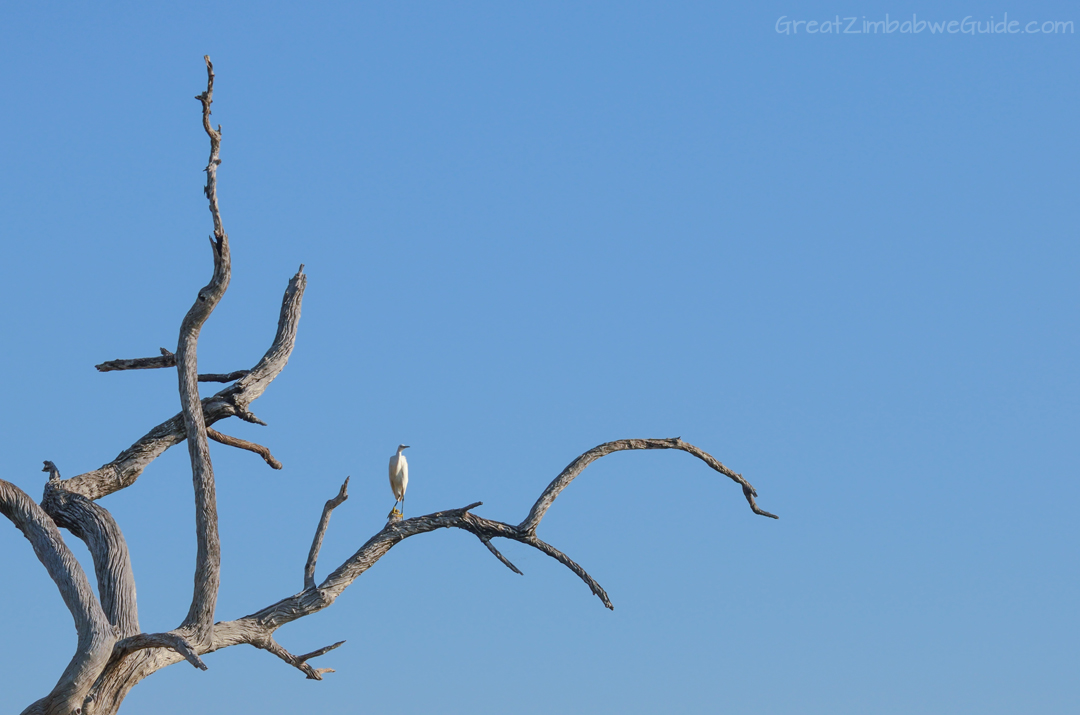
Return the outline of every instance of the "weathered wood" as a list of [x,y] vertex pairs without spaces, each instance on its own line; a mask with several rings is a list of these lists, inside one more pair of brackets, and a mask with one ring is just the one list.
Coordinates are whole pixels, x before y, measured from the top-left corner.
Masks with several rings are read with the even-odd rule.
[[[317,681],[333,669],[312,667],[308,662],[344,644],[344,640],[296,657],[274,639],[276,631],[284,625],[329,607],[344,591],[402,540],[447,527],[471,532],[501,562],[516,573],[523,573],[492,544],[496,537],[516,541],[541,551],[574,572],[609,610],[613,607],[605,590],[576,561],[536,536],[537,526],[560,493],[593,461],[618,451],[644,449],[674,449],[687,452],[739,484],[753,513],[777,519],[757,506],[752,485],[709,454],[679,439],[630,439],[604,443],[580,455],[547,486],[519,525],[482,518],[472,513],[481,503],[406,519],[394,511],[383,527],[318,584],[314,575],[332,511],[348,499],[347,477],[336,495],[326,502],[305,564],[303,590],[236,620],[213,623],[220,578],[220,551],[214,477],[208,439],[260,454],[274,469],[282,468],[266,447],[217,432],[209,425],[231,416],[262,425],[250,407],[286,365],[295,344],[306,278],[302,264],[287,286],[280,311],[277,332],[269,349],[253,368],[222,375],[198,375],[197,350],[200,330],[228,287],[231,270],[229,242],[222,225],[216,192],[221,132],[210,125],[214,70],[207,57],[207,89],[201,95],[203,125],[211,143],[205,190],[213,220],[213,274],[182,321],[176,354],[162,348],[160,357],[110,361],[97,366],[100,371],[177,367],[181,412],[155,428],[102,468],[65,480],[51,461],[44,464],[50,476],[40,508],[14,485],[0,480],[0,511],[23,531],[56,583],[75,620],[79,636],[78,651],[52,692],[23,711],[35,715],[115,715],[130,689],[155,671],[184,660],[203,671],[208,667],[201,656],[244,643],[268,651]],[[192,599],[188,614],[177,628],[164,633],[139,633],[134,581],[125,538],[110,513],[94,501],[135,483],[148,464],[170,447],[187,439],[195,494],[197,552]],[[61,538],[57,524],[85,541],[93,556],[101,603],[96,600],[84,573]],[[198,382],[232,382],[213,396],[200,400]]]
[[[228,417],[250,415],[249,407],[285,367],[294,348],[307,278],[301,265],[300,270],[290,280],[284,293],[276,335],[270,347],[254,368],[236,382],[202,401],[205,424],[210,425]],[[96,500],[134,484],[146,467],[169,448],[183,442],[186,436],[182,412],[158,425],[111,461],[96,469],[62,481],[63,490]]]
[[41,506],[59,527],[65,528],[84,541],[93,559],[101,606],[109,622],[114,625],[120,639],[140,633],[135,583],[127,544],[117,523],[107,510],[81,495],[65,492],[60,486],[59,472],[52,462],[46,461],[44,471],[50,471],[50,478],[46,486]]
[[84,571],[65,543],[58,529],[47,513],[14,484],[0,479],[0,513],[11,521],[30,542],[39,560],[44,566],[57,587],[74,620],[78,638],[76,652],[51,692],[25,709],[22,715],[66,715],[77,712],[111,654],[117,635],[94,595]]
[[[98,371],[103,372],[131,370],[151,369],[176,367],[176,355],[164,348],[160,348],[161,355],[156,357],[129,359],[121,359],[104,362],[95,366]],[[238,370],[230,373],[220,374],[198,374],[198,382],[231,382],[247,375],[250,370]]]
[[753,487],[740,475],[731,470],[707,453],[677,437],[668,439],[631,439],[614,441],[602,444],[582,454],[567,466],[546,488],[518,528],[528,531],[534,531],[546,512],[558,496],[589,464],[606,455],[618,451],[644,449],[675,449],[685,451],[702,460],[712,468],[741,485],[745,497],[754,513],[776,519],[777,516],[759,509],[754,499],[758,495]]
[[221,128],[213,129],[210,123],[214,79],[213,64],[205,57],[208,79],[206,91],[197,97],[202,103],[203,124],[211,145],[209,161],[206,168],[207,182],[204,190],[213,219],[214,233],[211,243],[214,265],[210,282],[198,292],[196,299],[181,323],[176,356],[180,398],[194,485],[197,550],[192,602],[182,626],[190,630],[195,641],[209,641],[220,582],[220,552],[214,476],[208,445],[207,427],[198,388],[197,357],[198,338],[202,327],[226,292],[231,276],[231,258],[228,237],[223,228],[217,200],[216,174],[220,159]]
[[315,573],[318,557],[331,514],[335,508],[348,499],[347,489],[350,477],[346,477],[337,495],[326,502],[313,541],[305,567],[304,578],[304,589],[315,588]]
[[219,443],[253,452],[260,455],[268,465],[277,470],[283,469],[283,465],[272,455],[268,448],[252,442],[220,433],[208,427],[207,430],[207,436],[211,439]]

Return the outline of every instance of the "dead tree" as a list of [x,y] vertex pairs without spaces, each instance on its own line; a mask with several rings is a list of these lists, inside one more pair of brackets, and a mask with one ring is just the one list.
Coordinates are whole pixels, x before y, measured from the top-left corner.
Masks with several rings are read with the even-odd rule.
[[[277,656],[312,679],[321,680],[330,668],[315,668],[308,662],[340,646],[340,642],[297,656],[274,640],[277,628],[327,607],[354,581],[399,542],[411,536],[450,527],[472,532],[501,563],[516,573],[521,573],[492,543],[495,538],[510,539],[532,547],[557,560],[582,579],[607,608],[613,608],[606,592],[579,564],[537,536],[537,526],[558,495],[592,462],[615,451],[645,449],[684,450],[739,484],[753,513],[777,519],[755,505],[756,490],[742,477],[699,448],[678,439],[625,439],[602,444],[577,457],[543,491],[523,521],[515,525],[481,518],[470,512],[481,503],[407,519],[392,515],[384,527],[318,584],[315,577],[316,563],[332,510],[347,499],[348,479],[325,505],[305,566],[302,590],[239,619],[214,623],[215,608],[220,584],[220,551],[214,477],[207,440],[256,452],[274,469],[281,466],[265,447],[216,432],[210,426],[230,416],[262,425],[250,407],[286,365],[295,343],[306,279],[302,265],[285,290],[276,334],[270,348],[253,368],[226,374],[198,374],[196,355],[200,329],[226,291],[230,278],[230,249],[218,207],[216,181],[222,128],[210,125],[214,71],[207,56],[208,88],[196,98],[201,101],[203,126],[211,142],[205,190],[213,220],[213,274],[182,321],[176,353],[163,349],[158,357],[109,361],[96,367],[100,371],[177,368],[181,412],[158,425],[108,463],[95,470],[64,480],[53,462],[44,462],[48,478],[40,505],[13,484],[0,480],[0,511],[22,531],[57,586],[74,619],[78,634],[77,651],[52,691],[23,711],[24,715],[113,715],[131,688],[157,670],[184,660],[205,671],[204,655],[237,644],[250,644]],[[163,633],[141,633],[138,618],[135,583],[124,535],[110,513],[97,502],[103,497],[134,485],[147,466],[167,449],[187,440],[194,486],[197,552],[193,594],[189,611],[177,628]],[[96,598],[84,571],[64,542],[60,527],[85,542],[92,556],[100,599]],[[199,399],[198,382],[220,382],[228,385],[211,397]]]

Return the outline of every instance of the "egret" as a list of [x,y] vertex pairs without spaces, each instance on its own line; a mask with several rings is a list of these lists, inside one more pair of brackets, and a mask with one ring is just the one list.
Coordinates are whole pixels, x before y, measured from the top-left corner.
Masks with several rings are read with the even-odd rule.
[[[410,447],[401,443],[397,449],[396,454],[389,459],[389,478],[392,491],[396,499],[394,506],[389,516],[393,516],[396,511],[399,515],[403,515],[404,499],[408,481],[408,463],[402,451]],[[397,503],[401,503],[402,512],[398,512]]]

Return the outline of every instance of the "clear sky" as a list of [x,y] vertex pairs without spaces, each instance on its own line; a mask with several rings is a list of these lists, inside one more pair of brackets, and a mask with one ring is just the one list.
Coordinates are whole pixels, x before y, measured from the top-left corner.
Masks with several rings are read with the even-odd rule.
[[[1022,31],[1080,19],[1073,2],[595,3],[6,3],[0,13],[0,55],[5,71],[0,210],[4,216],[0,476],[39,496],[48,458],[68,477],[98,467],[179,408],[174,371],[96,374],[93,364],[175,348],[180,319],[210,275],[210,217],[201,191],[208,148],[196,103],[209,53],[218,73],[213,118],[224,126],[219,195],[234,258],[233,284],[200,339],[200,368],[220,373],[252,366],[271,341],[283,288],[301,262],[310,276],[297,348],[287,369],[253,407],[269,427],[223,421],[218,429],[268,445],[286,468],[273,472],[255,456],[213,444],[224,552],[218,619],[235,619],[300,590],[306,553],[323,504],[351,474],[351,499],[334,513],[318,573],[325,575],[381,527],[392,502],[385,466],[398,442],[410,444],[409,515],[484,501],[477,514],[516,523],[564,465],[598,443],[626,437],[683,437],[747,476],[779,522],[752,515],[736,486],[682,452],[618,453],[594,465],[554,504],[539,534],[585,566],[612,595],[611,613],[567,569],[519,544],[503,545],[525,576],[508,572],[470,534],[441,531],[405,541],[365,574],[328,610],[280,630],[279,641],[297,654],[346,638],[347,644],[316,663],[338,671],[315,683],[265,652],[237,647],[207,656],[207,673],[180,663],[150,677],[127,698],[126,713],[256,712],[777,713],[1073,713],[1080,711],[1078,581],[1078,157],[1080,33]],[[191,479],[183,447],[160,458],[133,487],[101,501],[117,518],[131,546],[144,630],[177,626],[190,603],[194,550]],[[0,711],[17,711],[49,690],[75,649],[71,617],[18,531],[0,525]],[[808,27],[857,30],[887,20],[1003,23],[996,34],[807,32]]]

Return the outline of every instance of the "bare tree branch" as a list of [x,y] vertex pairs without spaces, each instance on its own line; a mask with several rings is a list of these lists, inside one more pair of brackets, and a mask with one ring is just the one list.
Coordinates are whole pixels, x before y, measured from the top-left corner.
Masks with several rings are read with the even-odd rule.
[[245,409],[237,412],[236,416],[244,421],[262,426],[267,426],[266,422],[260,419],[250,411]]
[[[176,355],[164,348],[160,348],[161,355],[156,357],[129,359],[109,360],[94,367],[101,372],[163,368],[176,367]],[[249,374],[250,370],[239,370],[224,374],[201,374],[197,377],[199,382],[218,382],[225,383],[234,381]]]
[[80,495],[66,492],[60,487],[59,473],[54,464],[46,460],[44,471],[50,471],[50,479],[46,486],[41,506],[56,524],[84,541],[93,559],[101,606],[109,622],[117,628],[119,637],[124,638],[140,633],[135,582],[126,540],[111,514],[104,508]]
[[[582,580],[607,608],[613,608],[606,591],[578,564],[557,548],[539,539],[527,521],[516,526],[483,518],[470,512],[482,503],[477,502],[464,507],[406,519],[390,518],[384,527],[318,585],[314,585],[314,566],[332,508],[344,500],[347,493],[344,484],[337,497],[327,501],[305,573],[305,589],[238,620],[215,623],[210,642],[192,643],[194,651],[201,654],[240,644],[250,644],[273,653],[311,677],[313,672],[319,677],[330,669],[308,669],[304,661],[326,652],[329,648],[299,657],[292,655],[273,640],[275,631],[288,623],[320,611],[332,604],[341,593],[394,546],[407,538],[443,528],[458,528],[474,534],[502,562],[516,572],[521,573],[490,544],[494,538],[507,538],[537,549],[565,565]],[[176,651],[160,649],[147,651],[143,660],[130,663],[119,660],[114,671],[112,662],[94,692],[101,702],[118,706],[125,693],[146,675],[182,659]],[[674,448],[706,456],[718,465],[717,461],[694,446],[676,439],[672,440],[622,440],[601,445],[571,463],[575,476],[585,467],[582,463],[622,449]],[[561,490],[570,481],[565,470],[553,484]],[[551,484],[544,493],[549,497],[548,507],[553,499]]]
[[180,397],[195,489],[197,550],[193,597],[189,611],[182,625],[191,629],[197,641],[209,640],[220,582],[220,545],[218,532],[215,484],[201,399],[198,391],[197,344],[201,328],[225,293],[231,277],[231,261],[228,238],[222,226],[216,191],[216,171],[221,161],[219,157],[221,132],[212,128],[210,122],[214,77],[213,67],[208,55],[205,59],[208,79],[206,91],[197,97],[202,103],[204,128],[210,139],[211,149],[206,171],[207,181],[204,191],[209,201],[214,227],[214,235],[211,241],[214,259],[214,271],[210,282],[202,289],[181,324],[176,355]]
[[30,542],[37,556],[55,583],[74,620],[78,636],[76,653],[49,694],[23,711],[24,715],[78,712],[88,691],[111,654],[116,635],[93,593],[85,573],[63,540],[59,531],[46,512],[14,484],[0,479],[0,513],[12,521]]
[[253,452],[260,455],[268,465],[277,470],[282,469],[282,465],[278,460],[273,457],[268,448],[242,439],[223,434],[207,427],[207,436],[211,439],[219,443]]
[[173,632],[150,634],[140,633],[124,639],[116,643],[114,647],[114,657],[122,657],[140,650],[156,648],[167,648],[174,651],[183,657],[195,667],[204,671],[208,668],[195,651],[195,647],[181,635]]
[[315,669],[306,663],[308,659],[329,651],[341,645],[344,641],[338,643],[302,657],[298,657],[291,654],[271,637],[267,637],[264,641],[253,643],[256,647],[264,649],[305,673],[308,679],[322,680],[322,674],[336,672],[332,669],[328,668]]
[[745,496],[753,511],[758,514],[776,519],[777,516],[759,509],[753,497],[757,495],[753,487],[739,474],[735,473],[706,452],[677,438],[669,439],[632,439],[615,441],[602,444],[586,452],[570,463],[556,479],[547,487],[518,528],[528,532],[535,532],[538,524],[559,494],[591,463],[604,456],[617,451],[643,449],[676,449],[685,451],[699,458],[712,468],[741,485]]
[[[284,295],[276,334],[273,343],[256,366],[237,382],[202,400],[204,418],[207,425],[246,412],[249,404],[260,396],[286,365],[294,347],[307,277],[301,269],[289,282]],[[178,414],[154,428],[110,462],[97,469],[63,481],[62,489],[96,500],[133,484],[148,465],[170,447],[183,442],[186,436],[182,414]]]
[[315,587],[315,569],[322,543],[332,511],[343,502],[348,499],[347,489],[350,477],[346,477],[337,495],[326,502],[316,531],[305,567],[304,578],[304,589],[310,589]]
[[239,370],[228,373],[220,374],[211,373],[198,374],[198,381],[201,382],[227,383],[232,382],[248,375],[251,372],[248,370]]
[[303,662],[325,654],[343,645],[347,641],[343,640],[300,656],[297,656],[297,659]]
[[498,550],[491,542],[489,538],[478,536],[481,541],[497,559],[517,574],[522,575],[524,574],[500,552]]
[[161,356],[143,358],[110,360],[94,366],[100,372],[134,370],[168,368],[177,366],[175,354],[165,348],[160,348]]

